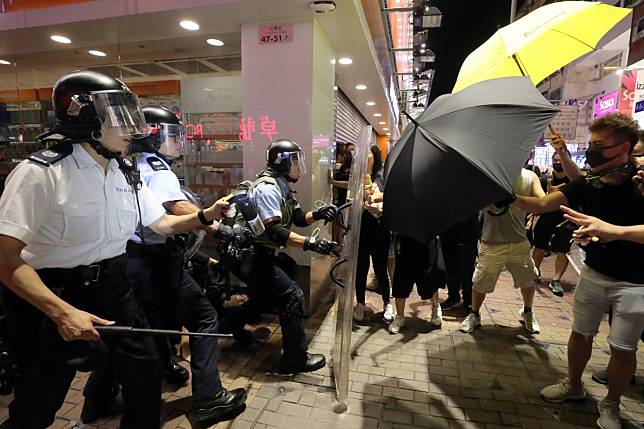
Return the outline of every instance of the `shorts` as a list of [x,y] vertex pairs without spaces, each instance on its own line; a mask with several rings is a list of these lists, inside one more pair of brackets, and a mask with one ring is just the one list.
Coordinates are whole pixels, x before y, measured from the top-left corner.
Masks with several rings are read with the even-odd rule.
[[429,251],[428,246],[424,244],[401,235],[398,235],[399,251],[396,255],[396,268],[394,274],[392,285],[392,295],[396,298],[408,298],[415,284],[421,299],[430,299],[437,290],[436,283],[428,272],[429,266]]
[[537,221],[533,228],[533,244],[536,248],[544,250],[549,248],[556,253],[568,253],[571,247],[572,229],[565,227],[556,227],[565,221],[562,212],[554,212],[541,215]]
[[523,288],[534,287],[533,283],[537,276],[537,271],[531,256],[531,249],[530,242],[526,241],[515,243],[490,243],[481,241],[479,247],[479,258],[473,276],[473,289],[478,292],[486,294],[494,291],[500,274],[505,267],[512,275],[515,288]]
[[608,341],[611,347],[619,350],[635,352],[644,329],[644,284],[638,284],[621,281],[604,275],[584,265],[581,271],[574,295],[573,302],[573,320],[572,331],[585,336],[592,336],[597,334],[599,326],[604,315],[610,307],[612,310],[612,321],[610,327]]

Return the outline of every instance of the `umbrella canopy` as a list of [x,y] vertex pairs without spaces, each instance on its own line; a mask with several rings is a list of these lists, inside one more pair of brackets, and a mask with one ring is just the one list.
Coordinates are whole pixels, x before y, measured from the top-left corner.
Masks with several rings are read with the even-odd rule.
[[555,71],[596,48],[602,37],[621,20],[631,13],[631,9],[615,7],[600,2],[564,1],[543,6],[509,25],[500,29],[489,39],[466,58],[460,70],[453,92],[457,92],[474,83],[493,78],[513,76],[529,76],[535,85]]
[[542,96],[527,77],[511,77],[488,80],[471,86],[460,92],[438,97],[418,119],[416,124],[409,124],[387,158],[385,167],[384,220],[385,226],[404,235],[426,243],[441,232],[484,207],[509,195],[524,163],[534,145],[558,110]]

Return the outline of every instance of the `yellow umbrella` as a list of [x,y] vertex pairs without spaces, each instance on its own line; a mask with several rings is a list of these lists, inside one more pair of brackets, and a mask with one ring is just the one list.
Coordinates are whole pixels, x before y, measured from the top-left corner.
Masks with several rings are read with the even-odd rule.
[[468,56],[461,67],[453,93],[478,82],[494,78],[527,75],[535,85],[558,69],[587,53],[595,49],[602,37],[621,20],[631,13],[631,9],[615,7],[600,2],[564,1],[543,6],[509,25],[500,29],[482,45]]

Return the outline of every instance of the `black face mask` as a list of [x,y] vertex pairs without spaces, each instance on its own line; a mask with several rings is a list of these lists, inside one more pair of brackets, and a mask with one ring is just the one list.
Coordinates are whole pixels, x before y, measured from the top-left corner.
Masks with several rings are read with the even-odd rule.
[[604,147],[596,146],[592,146],[587,149],[585,153],[586,157],[586,161],[592,169],[600,166],[611,161],[621,155],[620,154],[611,158],[608,158],[603,155],[603,152],[608,149],[624,144],[625,143],[620,143],[613,145]]
[[554,171],[559,173],[563,172],[563,167],[561,163],[553,163],[553,169]]

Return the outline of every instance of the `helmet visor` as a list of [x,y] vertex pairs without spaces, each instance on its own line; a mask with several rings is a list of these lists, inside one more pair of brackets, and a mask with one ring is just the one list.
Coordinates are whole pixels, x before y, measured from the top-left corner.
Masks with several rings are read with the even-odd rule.
[[102,121],[104,126],[114,129],[121,137],[147,135],[149,132],[138,98],[135,94],[124,91],[107,91],[92,93],[95,110],[98,116]]
[[151,134],[155,135],[155,141],[159,143],[158,151],[163,155],[171,159],[177,158],[183,154],[184,142],[185,144],[183,126],[176,124],[160,124],[156,126],[152,126],[150,130]]
[[291,163],[291,170],[295,169],[297,168],[299,172],[300,176],[306,175],[307,171],[305,159],[305,155],[301,150],[296,152],[288,152]]

